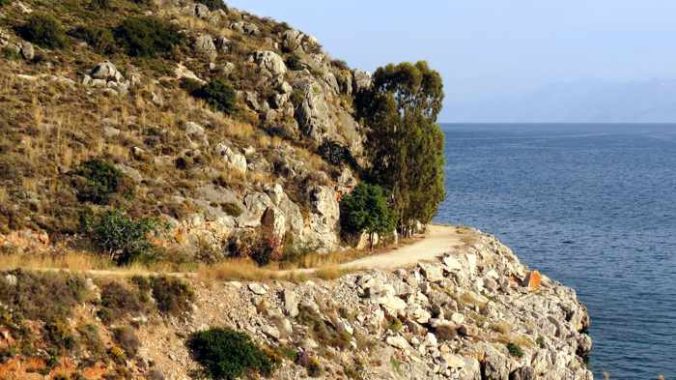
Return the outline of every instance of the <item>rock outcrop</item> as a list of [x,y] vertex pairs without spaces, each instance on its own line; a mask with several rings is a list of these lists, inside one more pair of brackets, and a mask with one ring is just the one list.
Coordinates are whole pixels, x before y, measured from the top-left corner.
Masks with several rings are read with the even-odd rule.
[[[224,325],[248,332],[258,342],[274,347],[282,346],[318,361],[323,370],[320,378],[330,379],[343,378],[346,373],[358,373],[362,379],[449,379],[485,380],[542,379],[551,380],[574,379],[593,379],[583,360],[591,348],[591,341],[585,332],[590,323],[587,311],[577,300],[575,292],[544,276],[538,289],[529,288],[527,280],[531,273],[508,248],[492,237],[476,231],[472,246],[451,252],[436,262],[423,263],[412,269],[401,269],[394,272],[373,271],[351,274],[331,281],[310,281],[299,284],[282,282],[241,284],[235,283],[201,289],[193,318],[176,329],[192,331],[204,326]],[[182,378],[193,365],[179,338],[171,338],[168,343],[156,344],[151,331],[145,339],[150,357],[169,378]],[[285,362],[275,375],[276,379],[302,379],[307,375],[301,360],[294,363]],[[173,361],[165,360],[169,355],[180,359]]]

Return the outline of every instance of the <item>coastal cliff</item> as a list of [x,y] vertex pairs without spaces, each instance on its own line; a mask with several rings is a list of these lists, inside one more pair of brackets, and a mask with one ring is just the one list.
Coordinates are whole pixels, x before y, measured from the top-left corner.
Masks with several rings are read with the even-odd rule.
[[[288,281],[257,277],[257,282],[234,282],[201,274],[233,264],[294,265],[313,255],[346,253],[348,243],[341,239],[341,199],[354,191],[365,169],[383,162],[367,162],[366,130],[355,110],[357,94],[375,86],[371,75],[330,57],[315,38],[282,23],[228,7],[220,1],[148,0],[36,1],[0,0],[0,265],[5,270],[0,277],[0,379],[162,379],[267,377],[279,379],[592,379],[583,361],[591,349],[588,314],[572,290],[522,265],[516,256],[496,239],[479,231],[467,230],[463,247],[450,248],[443,257],[392,270],[355,268],[325,276],[320,273],[287,273]],[[395,77],[408,73],[436,89],[431,106],[435,118],[442,96],[440,79],[424,63],[392,66],[381,75]],[[217,347],[226,360],[206,360],[228,374],[208,376],[200,350]],[[441,148],[434,120],[426,121],[421,146]],[[195,334],[213,329],[228,344],[195,346]],[[402,220],[399,229],[406,235],[423,229],[419,221]],[[374,244],[375,232],[359,224],[357,234]],[[383,241],[394,242],[400,237],[387,222]],[[430,218],[443,193],[439,190],[425,212]],[[377,192],[383,211],[391,208],[382,192]],[[440,165],[430,172],[441,187]]]
[[471,234],[473,241],[465,248],[450,252],[435,262],[421,263],[414,268],[393,271],[369,271],[353,273],[334,280],[313,280],[297,284],[286,282],[255,283],[231,282],[212,284],[194,283],[198,290],[194,312],[187,323],[176,322],[159,329],[151,328],[142,330],[143,352],[170,379],[184,379],[196,365],[191,359],[181,336],[211,326],[225,326],[247,332],[259,343],[291,350],[294,360],[285,359],[273,377],[277,379],[294,379],[312,377],[331,379],[505,379],[593,379],[584,363],[593,343],[585,332],[591,322],[586,309],[576,298],[575,291],[530,270],[505,246],[492,236],[476,231]]

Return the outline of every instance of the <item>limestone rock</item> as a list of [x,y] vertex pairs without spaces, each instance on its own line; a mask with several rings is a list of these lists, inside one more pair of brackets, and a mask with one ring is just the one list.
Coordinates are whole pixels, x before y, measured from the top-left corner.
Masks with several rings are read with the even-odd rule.
[[358,93],[371,87],[372,83],[372,78],[370,73],[360,70],[354,70],[353,75],[354,93]]
[[251,283],[248,285],[248,289],[253,293],[257,295],[263,295],[267,294],[267,290],[261,285],[257,283]]
[[20,52],[23,58],[30,61],[34,59],[35,55],[35,51],[34,47],[30,42],[24,41],[20,44]]
[[199,18],[204,19],[208,18],[211,12],[207,6],[201,3],[197,3],[194,5],[193,12],[194,16]]
[[271,80],[278,81],[282,80],[287,71],[287,68],[283,58],[274,52],[270,51],[260,51],[255,53],[254,58],[255,61],[259,66],[262,75],[270,78]]
[[265,236],[269,239],[278,243],[282,242],[286,233],[286,217],[280,209],[276,207],[268,207],[263,215],[261,223]]
[[303,99],[296,112],[296,119],[301,129],[302,133],[318,143],[322,142],[325,136],[335,133],[330,121],[329,108],[322,88],[317,82],[309,82],[304,84],[301,91],[303,95]]
[[406,340],[406,339],[401,336],[397,335],[398,336],[391,336],[386,338],[386,343],[393,347],[403,350],[407,350],[410,349],[410,345]]
[[242,173],[246,173],[247,169],[247,162],[246,157],[242,154],[237,152],[229,146],[224,143],[219,143],[215,148],[215,152],[221,157],[228,166]]
[[294,318],[299,315],[299,310],[298,306],[299,304],[296,293],[293,290],[285,289],[282,294],[283,294],[284,310],[286,314],[290,317]]
[[535,373],[532,367],[521,367],[511,372],[509,376],[509,380],[532,380],[536,378]]
[[442,268],[438,265],[434,264],[427,264],[421,263],[417,266],[420,268],[421,272],[429,282],[439,282],[444,279],[443,272]]
[[282,45],[284,50],[288,52],[294,52],[297,50],[302,49],[302,43],[304,38],[304,34],[297,30],[293,29],[289,29],[283,33],[283,41]]
[[194,48],[196,52],[211,59],[215,58],[217,54],[217,48],[211,35],[207,34],[202,34],[196,38],[194,44]]
[[301,238],[310,244],[316,246],[318,252],[329,252],[334,250],[338,245],[337,227],[340,216],[340,211],[336,193],[332,188],[325,186],[318,186],[311,190],[310,195],[310,199],[312,207],[312,212],[309,218],[309,222],[303,232]]

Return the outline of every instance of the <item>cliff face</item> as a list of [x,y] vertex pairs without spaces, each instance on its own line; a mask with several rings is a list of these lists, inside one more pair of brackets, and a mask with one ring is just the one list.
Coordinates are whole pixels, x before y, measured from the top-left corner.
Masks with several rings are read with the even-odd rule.
[[273,377],[279,379],[306,378],[310,362],[321,370],[318,378],[393,379],[593,379],[582,360],[591,350],[591,339],[585,332],[590,323],[587,311],[579,302],[574,291],[527,269],[508,248],[491,236],[476,232],[470,245],[447,255],[438,261],[420,264],[415,269],[401,269],[393,273],[376,271],[351,274],[332,281],[310,281],[299,284],[280,282],[262,284],[233,282],[207,285],[196,283],[198,298],[190,321],[159,329],[154,328],[142,329],[143,352],[170,379],[183,379],[195,365],[190,359],[182,338],[170,333],[196,331],[211,326],[226,326],[247,332],[259,343],[294,351],[294,360],[285,360]]
[[[349,162],[362,161],[362,132],[352,112],[353,93],[370,84],[369,74],[352,70],[324,52],[316,39],[284,24],[225,7],[212,10],[203,4],[180,0],[146,1],[111,0],[87,2],[71,0],[55,2],[29,1],[3,1],[0,7],[0,100],[0,132],[0,181],[3,187],[0,215],[0,233],[5,235],[28,230],[47,232],[52,238],[77,233],[80,214],[91,205],[81,199],[76,185],[79,165],[93,158],[114,163],[132,191],[110,199],[108,206],[123,208],[131,215],[159,217],[172,225],[172,233],[167,244],[191,256],[198,250],[211,254],[221,253],[228,239],[254,233],[283,243],[295,250],[331,251],[338,247],[338,198],[357,183]],[[118,30],[127,20],[149,16],[177,29],[183,42],[155,57],[136,57],[121,43]],[[190,89],[219,79],[229,84],[236,93],[234,110],[224,112],[190,94]],[[59,47],[45,35],[32,44],[24,31],[32,16],[48,14],[60,24]]]

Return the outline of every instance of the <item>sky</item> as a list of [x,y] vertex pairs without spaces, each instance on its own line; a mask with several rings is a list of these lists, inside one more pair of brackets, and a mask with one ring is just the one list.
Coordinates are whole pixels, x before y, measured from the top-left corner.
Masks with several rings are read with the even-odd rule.
[[676,0],[433,0],[402,1],[398,0],[346,0],[336,1],[306,0],[234,0],[226,2],[231,6],[280,20],[317,37],[331,56],[345,60],[352,66],[372,71],[379,66],[392,62],[426,60],[444,76],[447,109],[441,116],[441,122],[454,120],[452,112],[466,102],[480,103],[485,99],[520,96],[564,83],[626,83],[676,79]]

